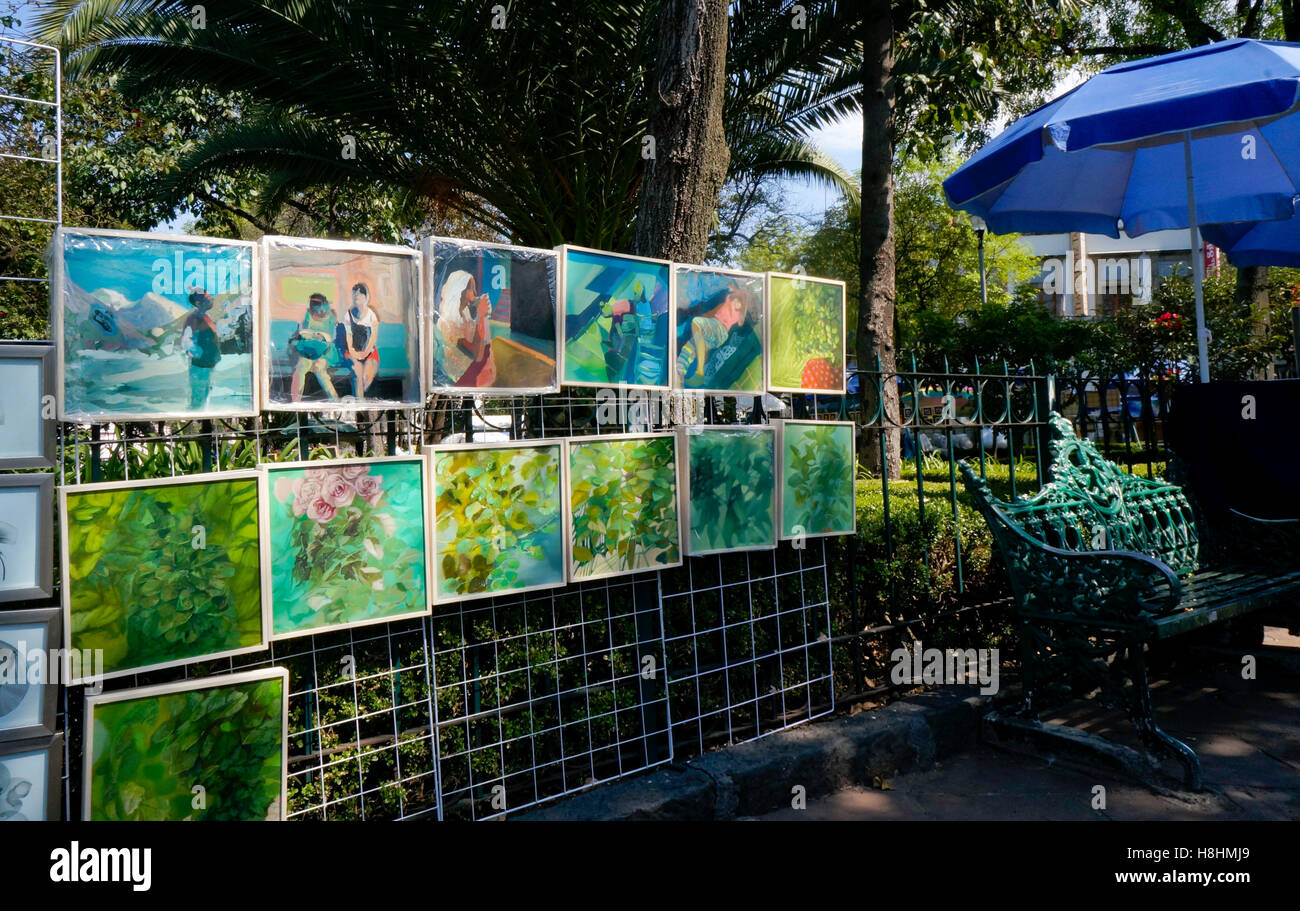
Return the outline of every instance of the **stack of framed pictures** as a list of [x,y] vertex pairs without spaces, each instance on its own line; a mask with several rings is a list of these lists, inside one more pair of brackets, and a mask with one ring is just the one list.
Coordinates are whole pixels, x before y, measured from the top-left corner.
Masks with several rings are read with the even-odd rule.
[[63,737],[57,733],[56,719],[59,669],[48,666],[50,653],[57,653],[60,643],[60,612],[55,608],[0,611],[0,821],[51,821],[61,819],[61,785],[63,762]]

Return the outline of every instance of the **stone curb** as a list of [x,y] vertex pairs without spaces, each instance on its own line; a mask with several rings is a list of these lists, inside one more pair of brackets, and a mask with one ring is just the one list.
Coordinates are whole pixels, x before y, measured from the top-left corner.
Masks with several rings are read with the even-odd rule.
[[558,802],[510,816],[517,820],[582,821],[647,820],[673,821],[730,819],[755,815],[791,806],[794,786],[804,786],[806,799],[933,766],[934,761],[975,745],[980,733],[980,720],[989,706],[988,697],[980,696],[975,686],[960,686],[924,693],[895,702],[876,710],[814,722],[750,742],[726,748],[574,795]]

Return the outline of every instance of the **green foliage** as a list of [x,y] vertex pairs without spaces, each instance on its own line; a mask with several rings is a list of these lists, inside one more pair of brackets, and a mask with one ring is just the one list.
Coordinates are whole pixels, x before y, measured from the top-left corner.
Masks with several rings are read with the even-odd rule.
[[[531,448],[471,449],[438,453],[435,459],[437,546],[435,558],[439,570],[438,585],[440,593],[461,595],[503,591],[529,584],[521,579],[521,561],[540,564],[547,559],[546,543],[558,544],[562,532],[559,502],[560,450],[553,446]],[[564,569],[562,563],[554,567],[547,581],[563,582]],[[531,566],[522,572],[525,580],[531,579],[538,566]]]
[[[261,820],[281,817],[282,754],[284,681],[271,679],[113,702],[96,707],[94,717],[94,755],[86,758],[91,764],[91,820]],[[196,808],[195,785],[203,788],[203,808]]]
[[[190,13],[162,3],[92,4],[56,0],[41,21],[43,33],[66,49],[73,80],[115,73],[130,96],[199,88],[238,100],[239,117],[213,121],[201,143],[183,153],[177,168],[158,181],[157,195],[184,193],[231,175],[256,175],[263,186],[256,207],[269,208],[311,193],[331,215],[341,197],[384,196],[441,203],[490,231],[544,247],[563,241],[614,250],[629,248],[646,161],[643,157],[658,51],[657,2],[593,2],[575,16],[571,3],[558,0],[508,5],[507,28],[495,27],[496,16],[467,0],[440,0],[422,5],[314,0],[305,3],[237,4],[201,29],[189,28]],[[796,173],[835,183],[844,175],[807,140],[806,130],[857,106],[853,88],[860,63],[860,7],[853,3],[818,4],[806,11],[807,28],[792,30],[785,2],[748,0],[731,11],[724,116],[733,172]],[[340,155],[344,135],[356,139],[355,156]]]
[[572,555],[577,576],[650,568],[656,565],[676,563],[680,558],[679,532],[676,499],[675,445],[672,437],[572,441],[570,447]]
[[68,568],[72,647],[104,650],[104,669],[109,672],[198,657],[260,644],[262,640],[256,479],[242,479],[68,494]]
[[783,465],[782,534],[787,535],[851,531],[853,522],[854,463],[853,458],[853,427],[825,422],[803,424],[787,422],[783,426]]
[[689,461],[690,545],[691,553],[774,545],[774,507],[775,485],[774,460],[774,433],[727,427],[723,429],[691,431],[687,437]]

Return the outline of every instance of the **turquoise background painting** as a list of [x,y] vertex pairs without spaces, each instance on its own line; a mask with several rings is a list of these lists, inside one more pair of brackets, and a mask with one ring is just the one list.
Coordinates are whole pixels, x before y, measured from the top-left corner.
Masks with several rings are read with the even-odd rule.
[[[569,249],[565,251],[564,374],[565,382],[598,385],[625,383],[631,385],[668,386],[670,349],[668,304],[669,272],[667,265]],[[611,305],[627,300],[632,306],[626,315],[614,316]]]
[[[64,361],[64,408],[69,414],[172,414],[215,415],[248,412],[253,408],[253,351],[252,250],[248,247],[123,237],[72,234],[65,235],[62,249],[64,280],[61,309]],[[220,356],[197,395],[192,384],[190,359],[182,349],[185,326],[194,309],[188,298],[194,287],[203,287],[214,300],[207,315],[215,332]]]
[[269,530],[272,623],[271,636],[293,635],[327,627],[372,621],[421,612],[426,608],[425,519],[421,462],[357,462],[269,470],[270,501]]

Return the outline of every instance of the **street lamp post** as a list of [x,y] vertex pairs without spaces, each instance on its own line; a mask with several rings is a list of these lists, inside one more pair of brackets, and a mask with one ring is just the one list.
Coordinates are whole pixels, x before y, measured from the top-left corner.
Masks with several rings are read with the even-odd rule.
[[987,227],[986,222],[978,216],[971,216],[970,221],[977,235],[981,301],[983,305],[987,305],[987,294],[984,249],[984,237]]

